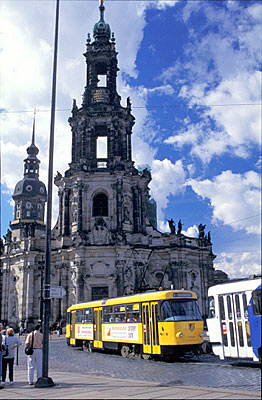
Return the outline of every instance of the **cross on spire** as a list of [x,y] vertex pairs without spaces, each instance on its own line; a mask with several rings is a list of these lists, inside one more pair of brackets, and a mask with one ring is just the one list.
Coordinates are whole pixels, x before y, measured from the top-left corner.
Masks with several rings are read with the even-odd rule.
[[100,7],[99,5],[100,13],[100,20],[103,21],[104,21],[104,11],[105,9],[104,4],[104,0],[100,0]]
[[36,113],[36,109],[35,107],[34,112],[33,124],[32,139],[32,143],[30,144],[35,145],[35,119]]

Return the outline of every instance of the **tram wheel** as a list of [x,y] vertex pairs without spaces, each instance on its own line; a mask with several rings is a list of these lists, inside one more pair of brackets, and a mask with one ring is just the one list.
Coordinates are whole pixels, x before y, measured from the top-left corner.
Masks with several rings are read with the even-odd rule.
[[131,351],[129,347],[130,346],[124,345],[121,347],[121,355],[125,358],[127,358],[131,352]]

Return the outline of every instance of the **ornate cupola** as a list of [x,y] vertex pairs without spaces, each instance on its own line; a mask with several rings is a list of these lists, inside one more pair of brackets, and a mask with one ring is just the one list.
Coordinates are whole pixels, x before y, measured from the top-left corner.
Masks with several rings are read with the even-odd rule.
[[95,24],[94,28],[93,35],[96,41],[101,43],[102,42],[107,42],[110,40],[111,32],[110,26],[104,20],[104,12],[105,8],[103,4],[103,2],[102,0],[99,8],[100,10],[100,20]]
[[39,180],[39,167],[40,161],[37,157],[39,150],[35,143],[35,117],[34,115],[32,138],[31,144],[27,149],[28,156],[24,161],[24,178],[16,184],[14,192],[12,197],[15,203],[14,212],[14,219],[10,225],[12,230],[18,229],[22,229],[21,235],[26,236],[30,235],[34,237],[35,229],[43,230],[45,227],[44,223],[45,207],[45,203],[47,199],[47,194],[45,184]]

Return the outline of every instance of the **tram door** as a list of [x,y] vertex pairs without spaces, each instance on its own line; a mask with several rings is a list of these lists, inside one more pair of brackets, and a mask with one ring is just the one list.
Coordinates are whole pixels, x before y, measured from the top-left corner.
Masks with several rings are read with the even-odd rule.
[[236,339],[238,347],[238,354],[240,358],[253,358],[253,353],[251,345],[250,336],[250,332],[248,319],[247,306],[247,302],[246,293],[238,293],[233,295],[233,305],[235,316],[236,335]]
[[76,316],[76,310],[73,310],[71,313],[70,330],[70,344],[75,344],[75,332]]
[[150,302],[152,303],[147,302],[142,304],[142,313],[143,335],[143,352],[145,353],[160,354],[159,336],[158,331],[157,316],[157,312],[158,302]]
[[249,333],[249,326],[247,318],[247,310],[246,312],[247,304],[245,292],[241,294],[235,294],[219,295],[219,305],[221,325],[222,340],[223,344],[224,354],[225,357],[240,358],[252,357],[252,352]]
[[95,308],[94,311],[94,323],[93,327],[94,331],[94,347],[98,348],[102,348],[103,347],[102,336],[102,307],[98,308]]

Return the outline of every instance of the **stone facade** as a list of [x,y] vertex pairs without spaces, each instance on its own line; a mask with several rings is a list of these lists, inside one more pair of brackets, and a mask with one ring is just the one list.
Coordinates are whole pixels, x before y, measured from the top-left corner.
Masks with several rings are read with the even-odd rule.
[[[88,36],[85,58],[87,66],[86,83],[81,108],[74,102],[69,122],[72,132],[72,156],[69,168],[64,175],[57,173],[55,178],[59,199],[59,216],[52,233],[51,278],[52,285],[61,285],[67,290],[63,300],[53,299],[51,321],[60,321],[65,319],[67,307],[74,303],[86,300],[119,296],[157,288],[193,289],[198,295],[203,315],[207,310],[207,290],[214,278],[213,255],[210,234],[205,235],[204,226],[199,224],[199,238],[185,237],[180,220],[176,231],[173,221],[169,221],[171,233],[161,233],[156,228],[156,206],[149,194],[150,172],[147,168],[139,172],[132,160],[131,134],[135,119],[131,113],[131,103],[128,97],[125,107],[121,106],[116,86],[117,68],[117,53],[115,49],[115,39],[104,19],[104,5],[100,4],[100,21],[94,26],[94,41]],[[43,284],[43,272],[45,241],[43,214],[46,195],[44,186],[38,179],[38,172],[30,177],[32,189],[29,196],[26,190],[28,175],[17,185],[13,196],[15,203],[14,219],[4,240],[1,269],[2,301],[1,319],[11,324],[27,326],[41,318],[41,288]],[[18,213],[21,209],[27,210],[26,202],[31,204],[33,211],[29,219]],[[33,159],[34,165],[40,163]],[[25,159],[25,169],[28,163]]]

